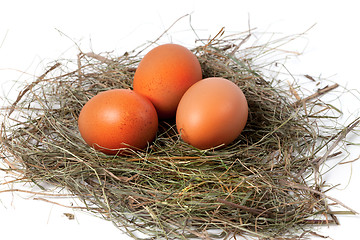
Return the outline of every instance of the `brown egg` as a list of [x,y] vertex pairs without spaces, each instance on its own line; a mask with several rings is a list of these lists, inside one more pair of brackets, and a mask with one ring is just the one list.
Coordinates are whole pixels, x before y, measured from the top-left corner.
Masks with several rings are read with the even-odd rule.
[[196,83],[187,90],[180,101],[176,115],[176,121],[177,129],[182,139],[193,146],[200,149],[208,149],[222,145],[226,145],[234,141],[240,134],[246,125],[248,114],[248,107],[246,98],[240,88],[235,84],[227,79],[217,77],[204,79]]
[[148,52],[141,61],[135,73],[133,84],[134,91],[147,97],[154,105],[157,111],[159,118],[165,119],[174,117],[175,115],[178,104],[182,96],[188,88],[198,81],[202,79],[202,72],[200,64],[196,56],[189,50],[181,45],[173,44],[165,44],[157,47]]
[[102,92],[90,99],[83,107],[80,113],[78,121],[78,125],[81,135],[88,145],[107,154],[122,154],[129,151],[118,150],[124,148],[143,149],[155,138],[158,127],[158,119],[156,111],[151,102],[146,98],[128,89],[115,89]]

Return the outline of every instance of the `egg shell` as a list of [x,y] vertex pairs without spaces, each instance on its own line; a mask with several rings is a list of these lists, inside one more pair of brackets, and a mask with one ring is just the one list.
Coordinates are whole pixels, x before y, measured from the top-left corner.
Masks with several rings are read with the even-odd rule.
[[248,105],[245,96],[240,88],[234,83],[226,79],[214,77],[201,80],[189,88],[183,96],[179,104],[176,115],[176,121],[177,129],[182,139],[193,146],[200,149],[210,149],[222,145],[226,145],[234,141],[240,135],[246,124],[248,116]]
[[156,111],[151,102],[146,98],[128,89],[115,89],[102,92],[93,97],[84,105],[80,113],[78,121],[78,125],[81,135],[87,144],[107,154],[123,154],[127,151],[117,151],[121,148],[143,149],[155,138],[158,127],[158,119]]
[[140,62],[134,76],[133,85],[134,91],[146,96],[154,105],[157,111],[159,118],[166,119],[174,117],[175,115],[178,104],[182,96],[188,88],[198,81],[202,79],[202,72],[200,64],[196,56],[189,49],[177,44],[165,44],[156,47],[147,53]]

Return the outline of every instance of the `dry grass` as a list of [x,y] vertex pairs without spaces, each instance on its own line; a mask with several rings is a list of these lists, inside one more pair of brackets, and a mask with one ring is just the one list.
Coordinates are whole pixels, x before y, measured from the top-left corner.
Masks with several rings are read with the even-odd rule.
[[289,39],[284,38],[262,45],[243,48],[242,44],[249,38],[249,33],[227,36],[220,32],[215,38],[206,40],[193,50],[201,63],[204,77],[220,76],[235,82],[245,93],[249,106],[248,124],[240,137],[231,145],[220,149],[198,150],[181,141],[172,120],[161,122],[156,140],[146,150],[134,152],[131,156],[109,156],[89,148],[82,139],[77,128],[77,118],[82,107],[91,97],[104,90],[116,88],[132,88],[132,79],[141,56],[140,52],[134,51],[119,57],[79,52],[76,70],[69,70],[66,63],[60,61],[53,64],[44,74],[22,90],[13,105],[3,112],[4,122],[1,127],[1,144],[3,159],[9,167],[6,171],[22,173],[18,181],[46,182],[68,190],[82,200],[87,210],[103,216],[137,239],[137,232],[145,233],[151,239],[207,239],[228,237],[233,233],[256,236],[260,239],[291,239],[311,233],[311,224],[338,224],[336,216],[329,208],[329,201],[346,208],[345,214],[355,214],[353,210],[324,193],[319,168],[327,159],[341,154],[336,148],[350,131],[354,131],[360,120],[356,119],[347,127],[342,130],[334,126],[323,127],[321,121],[328,119],[336,121],[330,113],[331,105],[315,100],[320,96],[334,89],[337,85],[328,86],[309,96],[301,95],[301,86],[280,87],[279,81],[266,78],[262,71],[264,66],[256,65],[255,59],[274,50]]

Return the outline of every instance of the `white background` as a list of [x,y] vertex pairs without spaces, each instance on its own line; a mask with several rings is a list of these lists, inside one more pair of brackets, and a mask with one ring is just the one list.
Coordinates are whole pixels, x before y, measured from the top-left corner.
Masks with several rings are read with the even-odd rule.
[[[74,0],[52,1],[0,0],[0,75],[1,97],[12,98],[16,93],[16,89],[12,88],[14,81],[32,81],[33,77],[41,75],[48,63],[59,58],[75,58],[78,51],[74,41],[86,52],[91,50],[97,53],[111,51],[115,54],[121,54],[157,37],[178,18],[186,14],[191,14],[191,24],[202,37],[214,36],[223,26],[229,33],[247,30],[249,19],[251,27],[256,27],[258,31],[282,33],[286,35],[301,33],[316,23],[303,40],[293,49],[304,54],[289,62],[287,67],[291,72],[325,77],[349,88],[359,88],[360,22],[359,8],[355,1],[246,1],[191,1],[187,0],[177,1],[141,1],[137,0],[127,1],[78,1]],[[97,239],[103,237],[115,239],[129,239],[110,223],[86,213],[56,206],[39,200],[33,200],[33,195],[16,193],[1,193],[0,198],[0,221],[1,235],[17,239],[29,238],[34,239]],[[360,212],[359,194],[360,172],[360,162],[340,166],[325,177],[328,182],[343,184],[329,194]],[[324,227],[319,229],[320,233],[337,240],[345,239],[349,240],[358,239],[358,230],[360,223],[360,216],[345,216],[340,218],[341,226]],[[163,40],[181,43],[187,46],[193,46],[195,37],[190,28],[189,17],[181,20],[171,32]],[[351,100],[345,99],[340,105],[345,112],[354,112],[360,107]],[[0,173],[0,191],[11,188],[11,185],[1,185],[4,181],[12,179]],[[68,220],[62,213],[75,213],[75,220]],[[351,160],[359,155],[359,149],[354,149]],[[77,203],[75,199],[66,199],[65,204]]]

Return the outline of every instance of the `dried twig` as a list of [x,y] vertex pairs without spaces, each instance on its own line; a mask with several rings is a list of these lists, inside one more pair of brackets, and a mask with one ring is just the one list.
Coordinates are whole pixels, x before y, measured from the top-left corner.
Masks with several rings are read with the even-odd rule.
[[253,214],[258,215],[270,216],[270,214],[263,210],[252,208],[240,205],[240,204],[233,203],[225,200],[223,199],[219,199],[218,197],[217,201],[231,207],[237,208]]
[[317,165],[318,167],[324,163],[327,159],[333,150],[338,146],[340,142],[344,140],[344,139],[348,134],[354,130],[354,128],[358,126],[360,122],[360,119],[357,119],[342,130],[339,135],[336,139],[331,145],[328,149],[323,156],[317,159],[313,163]]
[[84,53],[82,54],[88,57],[93,58],[103,63],[109,63],[113,62],[112,60],[102,56],[93,52],[87,52],[89,53]]
[[25,94],[29,91],[36,85],[40,83],[40,82],[44,80],[44,79],[48,73],[54,70],[62,64],[59,63],[57,63],[52,66],[43,74],[35,81],[29,85],[23,90],[20,92],[17,98],[10,108],[8,115],[10,116],[14,110],[15,110],[16,106]]
[[293,107],[299,107],[297,106],[304,104],[302,103],[307,102],[313,99],[318,98],[318,97],[327,93],[335,89],[339,86],[336,82],[335,84],[328,86],[325,87],[320,89],[315,93],[301,100],[296,101],[293,105],[295,106]]
[[298,184],[299,183],[290,182],[282,179],[281,181],[280,179],[280,183],[285,186],[289,186],[289,187],[308,191],[319,195],[323,197],[324,198],[329,199],[334,202],[343,207],[347,209],[353,214],[359,214],[355,210],[347,206],[338,200],[332,197],[326,195],[322,192],[311,188],[307,186]]

